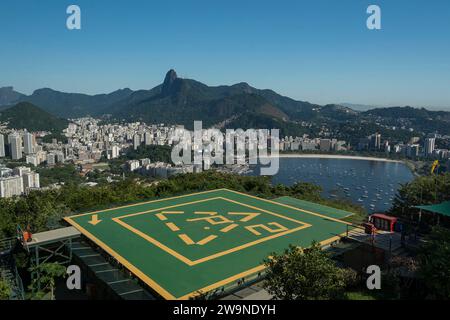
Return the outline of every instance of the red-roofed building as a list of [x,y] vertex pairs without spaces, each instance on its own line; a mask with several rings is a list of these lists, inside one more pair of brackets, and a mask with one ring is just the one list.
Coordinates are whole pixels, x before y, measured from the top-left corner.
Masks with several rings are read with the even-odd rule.
[[392,232],[394,232],[394,228],[396,221],[397,223],[397,218],[395,217],[389,216],[385,214],[377,213],[373,214],[369,217],[369,222],[373,224],[377,229]]

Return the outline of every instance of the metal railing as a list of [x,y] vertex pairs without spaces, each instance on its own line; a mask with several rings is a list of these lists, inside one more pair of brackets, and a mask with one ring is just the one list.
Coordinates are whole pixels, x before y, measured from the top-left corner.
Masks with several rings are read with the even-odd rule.
[[3,253],[7,253],[12,250],[14,244],[16,240],[15,238],[7,238],[5,239],[0,239],[0,254]]
[[0,240],[0,274],[1,278],[7,281],[9,285],[11,290],[10,297],[11,300],[24,300],[25,298],[23,283],[21,278],[18,272],[14,257],[12,252],[17,239],[13,238],[9,238]]

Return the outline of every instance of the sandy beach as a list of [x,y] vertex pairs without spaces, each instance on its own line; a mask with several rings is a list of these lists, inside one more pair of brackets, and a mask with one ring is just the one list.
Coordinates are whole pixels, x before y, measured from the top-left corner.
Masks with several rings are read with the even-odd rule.
[[279,154],[280,159],[281,158],[311,158],[332,159],[350,159],[357,160],[376,161],[389,162],[402,163],[402,161],[383,158],[371,157],[358,156],[344,155],[322,154]]

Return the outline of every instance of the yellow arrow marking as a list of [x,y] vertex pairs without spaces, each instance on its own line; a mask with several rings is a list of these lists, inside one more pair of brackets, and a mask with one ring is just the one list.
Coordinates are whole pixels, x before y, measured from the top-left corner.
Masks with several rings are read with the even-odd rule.
[[247,216],[243,218],[238,221],[247,222],[253,219],[259,215],[260,215],[260,213],[250,212],[228,212],[228,214],[233,215],[243,215]]
[[96,225],[102,221],[103,220],[99,220],[98,217],[98,215],[97,214],[93,215],[92,216],[92,217],[90,221],[87,222],[90,223],[90,224],[95,226]]

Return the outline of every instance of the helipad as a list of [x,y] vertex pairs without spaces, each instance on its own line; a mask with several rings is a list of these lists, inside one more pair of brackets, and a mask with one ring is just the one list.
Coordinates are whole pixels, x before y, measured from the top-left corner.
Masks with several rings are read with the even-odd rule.
[[284,201],[276,202],[225,189],[215,190],[158,200],[68,217],[66,220],[116,259],[161,296],[167,299],[187,299],[201,292],[206,293],[263,270],[262,260],[274,252],[280,252],[292,244],[302,246],[309,246],[313,240],[326,244],[337,239],[339,234],[346,232],[346,223],[338,219],[343,212],[337,212],[333,215],[332,209],[304,202],[306,209],[292,206]]

